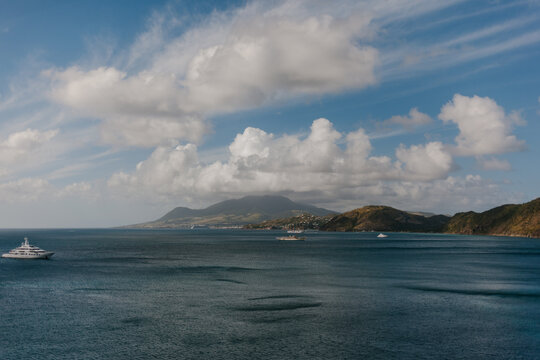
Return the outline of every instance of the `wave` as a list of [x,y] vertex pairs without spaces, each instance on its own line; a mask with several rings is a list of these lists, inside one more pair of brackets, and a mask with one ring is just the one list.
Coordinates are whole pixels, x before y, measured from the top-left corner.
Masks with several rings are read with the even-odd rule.
[[295,314],[297,315],[285,316],[275,316],[259,317],[252,319],[248,320],[252,323],[259,324],[270,324],[275,323],[292,322],[296,322],[301,320],[305,320],[314,317],[314,315],[306,314]]
[[226,282],[238,284],[246,284],[246,283],[241,281],[230,279],[222,278],[218,278],[220,279],[215,279],[215,281],[222,282]]
[[178,267],[174,267],[170,268],[169,267],[163,268],[169,271],[176,271],[184,273],[211,273],[223,271],[224,272],[240,272],[255,271],[260,269],[243,267],[225,266],[182,266]]
[[323,304],[319,302],[285,302],[287,303],[269,304],[261,304],[246,306],[242,306],[234,308],[234,310],[246,312],[265,311],[275,311],[294,310],[304,308],[309,308],[318,307]]
[[401,288],[420,291],[429,292],[451,293],[464,295],[487,296],[512,297],[518,298],[522,297],[535,298],[540,298],[540,293],[538,292],[517,291],[513,290],[500,290],[478,289],[463,289],[447,288],[443,288],[424,286],[401,286]]
[[299,298],[305,298],[309,296],[301,295],[272,295],[274,296],[257,297],[253,298],[249,298],[248,300],[252,301],[259,300],[276,299],[280,299]]

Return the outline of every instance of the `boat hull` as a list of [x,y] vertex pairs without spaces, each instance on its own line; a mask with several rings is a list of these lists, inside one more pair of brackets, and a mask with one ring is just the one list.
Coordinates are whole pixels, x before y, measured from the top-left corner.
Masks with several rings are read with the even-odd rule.
[[284,241],[303,241],[307,239],[304,237],[286,236],[282,237],[276,237],[277,240]]
[[20,254],[12,254],[8,253],[2,254],[2,258],[20,259],[25,260],[41,259],[43,260],[48,259],[55,253],[51,252],[45,252],[47,253],[39,254],[26,255]]

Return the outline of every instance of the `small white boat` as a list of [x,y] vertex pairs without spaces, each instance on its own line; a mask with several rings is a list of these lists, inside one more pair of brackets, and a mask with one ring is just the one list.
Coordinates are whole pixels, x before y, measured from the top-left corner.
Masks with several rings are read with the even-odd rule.
[[20,247],[11,250],[7,253],[2,254],[2,258],[25,259],[48,259],[55,253],[49,251],[43,250],[36,246],[30,245],[26,236],[23,242]]
[[306,237],[300,237],[292,235],[293,236],[286,236],[276,237],[277,240],[284,241],[302,241],[306,240]]
[[304,232],[304,230],[288,230],[287,233],[292,234],[300,234]]
[[379,238],[384,238],[388,237],[388,235],[381,233],[380,233],[376,236]]

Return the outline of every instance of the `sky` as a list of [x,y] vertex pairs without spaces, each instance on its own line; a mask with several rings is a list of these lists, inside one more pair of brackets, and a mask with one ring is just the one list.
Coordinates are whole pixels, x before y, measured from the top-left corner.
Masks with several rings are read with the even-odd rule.
[[540,1],[387,0],[296,1],[208,1],[0,0],[0,228],[109,227],[155,220],[176,206],[201,208],[223,200],[249,195],[280,194],[293,200],[340,211],[379,203],[404,210],[451,214],[462,211],[483,211],[502,204],[527,202],[540,196]]

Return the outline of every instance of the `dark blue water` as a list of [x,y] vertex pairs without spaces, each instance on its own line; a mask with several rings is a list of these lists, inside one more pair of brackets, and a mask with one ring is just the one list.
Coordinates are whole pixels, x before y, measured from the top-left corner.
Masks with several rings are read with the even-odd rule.
[[540,359],[540,240],[536,239],[410,234],[391,234],[387,239],[377,239],[373,233],[309,233],[307,242],[280,242],[275,240],[276,232],[238,231],[207,231],[45,230],[17,231],[0,231],[0,250],[4,252],[19,245],[24,235],[41,248],[57,252],[51,261],[0,260],[0,359],[397,359]]

